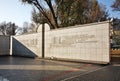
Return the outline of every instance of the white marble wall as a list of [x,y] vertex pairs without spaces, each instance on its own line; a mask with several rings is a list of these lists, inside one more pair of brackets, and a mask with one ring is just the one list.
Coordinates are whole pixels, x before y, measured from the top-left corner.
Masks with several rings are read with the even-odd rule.
[[[64,60],[68,59],[78,61],[92,62],[99,63],[108,63],[110,62],[110,58],[109,47],[110,49],[109,40],[109,23],[107,22],[100,22],[102,23],[97,23],[82,25],[75,26],[67,28],[64,28],[52,30],[47,30],[45,33],[45,58],[66,59]],[[13,39],[13,55],[27,56],[31,56],[31,57],[35,55],[41,57],[42,55],[42,33],[38,33],[36,34],[31,34],[18,36],[14,36]]]
[[42,50],[42,40],[41,35],[43,34],[39,33],[35,34],[37,33],[33,34],[29,34],[17,36],[13,36],[13,45],[12,49],[13,47],[12,51],[13,49],[13,55],[18,56],[23,56],[34,57],[38,57],[36,56],[41,57],[42,53],[41,54]]
[[45,51],[45,56],[47,57],[64,59],[68,59],[80,61],[94,62],[99,63],[109,63],[110,59],[109,50],[109,23],[107,22],[103,22],[101,23],[97,23],[91,24],[80,26],[75,26],[70,28],[53,30],[48,32],[46,32]]

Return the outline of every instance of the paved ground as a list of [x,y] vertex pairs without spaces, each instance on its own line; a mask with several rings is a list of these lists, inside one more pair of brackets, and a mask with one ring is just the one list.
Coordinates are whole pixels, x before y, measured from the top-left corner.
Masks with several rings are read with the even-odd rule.
[[[105,66],[97,65],[93,64],[77,63],[66,62],[60,61],[56,61],[40,59],[23,58],[19,57],[0,57],[0,78],[1,80],[0,81],[120,81],[120,76],[119,78],[120,72],[120,65],[118,64],[111,65]],[[6,78],[7,79],[3,79],[4,78],[2,77]]]
[[88,73],[83,75],[79,75],[69,78],[64,79],[63,81],[120,81],[120,65],[117,64],[117,65],[108,66],[99,70]]

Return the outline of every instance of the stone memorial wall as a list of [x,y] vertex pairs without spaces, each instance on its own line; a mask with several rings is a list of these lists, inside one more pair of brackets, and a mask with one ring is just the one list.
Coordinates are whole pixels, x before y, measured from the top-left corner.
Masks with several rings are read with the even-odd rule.
[[70,27],[65,29],[60,29],[54,30],[47,32],[46,33],[45,52],[45,56],[57,59],[72,60],[88,62],[103,63],[109,63],[110,59],[109,48],[110,50],[109,39],[109,23],[107,22],[101,22],[103,23],[98,23],[90,24],[79,26]]
[[13,47],[12,51],[13,49],[13,55],[17,56],[21,56],[34,57],[38,57],[36,56],[41,57],[42,47],[41,45],[42,41],[41,35],[43,34],[39,33],[36,33],[38,34],[29,34],[17,36],[13,36],[13,44],[12,49]]
[[[105,64],[110,62],[110,48],[109,31],[109,25],[110,25],[108,21],[106,22],[94,23],[90,24],[73,26],[74,27],[62,28],[53,30],[49,30],[45,31],[45,52],[44,54],[45,58],[59,59],[68,60],[88,62]],[[18,36],[14,36],[13,39],[13,55],[27,56],[34,57],[39,56],[37,57],[42,57],[42,32],[40,32],[40,33],[23,35]]]

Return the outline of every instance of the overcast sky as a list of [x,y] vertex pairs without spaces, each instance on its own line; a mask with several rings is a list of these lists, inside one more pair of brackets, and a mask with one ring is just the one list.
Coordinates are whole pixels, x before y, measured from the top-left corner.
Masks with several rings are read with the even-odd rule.
[[[7,22],[11,21],[12,22],[16,23],[18,26],[22,26],[23,22],[28,21],[26,22],[31,22],[31,15],[32,7],[29,5],[25,5],[20,2],[20,0],[0,0],[0,22],[6,21]],[[119,13],[120,15],[120,13],[116,12],[112,12],[112,8],[111,10],[110,6],[113,2],[115,0],[98,0],[99,2],[105,5],[106,5],[107,9],[109,12],[111,17],[116,17],[120,18]]]

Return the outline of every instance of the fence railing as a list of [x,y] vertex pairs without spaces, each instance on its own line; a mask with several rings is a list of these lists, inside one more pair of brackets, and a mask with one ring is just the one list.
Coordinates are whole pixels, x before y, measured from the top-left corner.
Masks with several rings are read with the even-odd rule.
[[114,57],[120,57],[120,49],[111,49],[111,56]]

